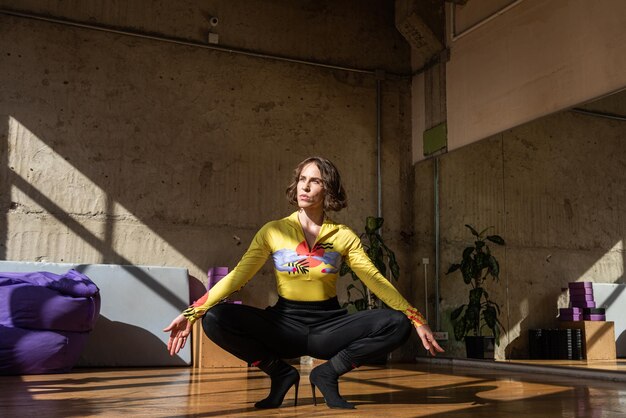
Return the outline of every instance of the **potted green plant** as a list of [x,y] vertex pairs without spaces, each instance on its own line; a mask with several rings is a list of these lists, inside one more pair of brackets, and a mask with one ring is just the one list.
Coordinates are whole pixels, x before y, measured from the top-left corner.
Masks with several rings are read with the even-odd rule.
[[[450,274],[460,269],[464,283],[471,286],[468,303],[460,306],[453,310],[450,317],[454,327],[454,334],[457,341],[465,340],[468,358],[493,358],[494,344],[498,345],[500,333],[504,328],[498,318],[500,311],[499,305],[490,299],[489,294],[483,286],[490,276],[496,283],[499,279],[499,264],[496,258],[490,251],[487,241],[495,244],[505,246],[505,241],[498,235],[485,235],[490,227],[478,232],[470,225],[464,225],[470,230],[475,239],[473,246],[469,246],[464,249],[460,263],[452,264],[446,274]],[[483,331],[486,326],[491,332],[492,336],[484,336]]]
[[[390,272],[391,277],[397,281],[400,274],[399,266],[396,260],[395,254],[385,243],[380,233],[384,220],[382,217],[366,217],[365,230],[360,236],[364,248],[368,256],[373,263],[383,276],[387,277],[387,272]],[[349,273],[352,276],[353,282],[347,286],[348,300],[344,305],[350,310],[355,311],[377,308],[381,303],[375,296],[371,294],[346,263],[343,263],[340,270],[341,277]]]

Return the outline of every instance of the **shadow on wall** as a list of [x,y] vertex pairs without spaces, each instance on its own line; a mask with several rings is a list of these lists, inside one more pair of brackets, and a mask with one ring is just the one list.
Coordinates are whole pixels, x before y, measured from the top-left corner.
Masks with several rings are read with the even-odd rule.
[[[522,333],[513,339],[509,339],[509,341],[505,349],[505,359],[524,359],[529,357],[529,353],[528,332],[524,331]],[[528,325],[524,325],[527,321],[527,317],[524,317],[519,325],[522,330],[528,330],[529,329]],[[509,338],[511,338],[511,332],[508,333]]]
[[98,367],[102,366],[111,367],[140,367],[161,366],[165,364],[176,366],[188,366],[179,357],[171,358],[163,342],[148,331],[142,328],[122,322],[112,321],[105,317],[100,316],[87,342],[78,362],[77,367]]
[[[181,296],[176,294],[154,278],[149,275],[144,269],[150,267],[142,267],[130,265],[130,260],[124,260],[126,264],[120,265],[115,265],[116,268],[120,268],[139,283],[143,284],[145,288],[157,294],[161,300],[163,300],[173,307],[179,310],[185,309],[189,305],[189,301],[181,298]],[[83,273],[87,275],[91,274],[89,270],[91,265],[86,264],[82,264],[74,267],[76,271]],[[137,295],[138,299],[141,299],[141,295]],[[192,277],[188,277],[191,279],[198,280]],[[137,308],[144,308],[140,306]]]

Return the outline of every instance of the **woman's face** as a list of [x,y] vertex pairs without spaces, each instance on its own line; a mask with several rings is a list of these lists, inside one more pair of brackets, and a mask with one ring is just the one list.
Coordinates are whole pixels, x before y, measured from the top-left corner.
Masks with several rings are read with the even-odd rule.
[[312,162],[304,166],[300,174],[297,187],[297,200],[299,208],[308,209],[314,209],[318,208],[323,210],[324,199],[325,195],[322,178],[320,171],[316,164]]

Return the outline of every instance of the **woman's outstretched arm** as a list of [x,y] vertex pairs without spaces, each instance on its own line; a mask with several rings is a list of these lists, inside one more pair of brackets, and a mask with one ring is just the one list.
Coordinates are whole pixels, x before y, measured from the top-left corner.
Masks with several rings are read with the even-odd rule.
[[191,334],[193,323],[204,315],[206,311],[245,285],[263,265],[269,256],[270,250],[267,244],[266,235],[273,232],[271,221],[258,231],[248,249],[236,267],[226,276],[221,280],[208,292],[179,315],[163,331],[171,333],[168,342],[168,350],[171,356],[177,353],[185,346],[187,340]]
[[425,349],[433,356],[444,351],[437,342],[430,328],[426,323],[425,319],[417,309],[411,306],[392,284],[382,275],[371,261],[365,252],[358,237],[352,231],[347,235],[349,243],[349,250],[347,254],[346,260],[352,269],[363,283],[378,297],[389,306],[404,313],[413,324],[420,338]]

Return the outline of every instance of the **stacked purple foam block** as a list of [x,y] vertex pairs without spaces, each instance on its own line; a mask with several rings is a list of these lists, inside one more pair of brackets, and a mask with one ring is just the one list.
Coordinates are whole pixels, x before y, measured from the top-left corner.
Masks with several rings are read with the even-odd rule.
[[209,290],[218,283],[221,279],[227,275],[229,271],[229,267],[210,267],[207,273],[207,290]]
[[578,321],[582,320],[582,309],[578,307],[572,307],[568,308],[559,308],[559,320],[564,321]]
[[559,319],[563,321],[579,321],[583,320],[590,321],[606,321],[605,309],[601,308],[597,308],[594,299],[592,282],[570,282],[568,286],[570,298],[570,308],[559,308]]
[[[229,273],[229,267],[210,267],[207,273],[207,290],[209,290],[219,282],[223,278]],[[224,302],[236,304],[242,304],[242,301],[238,300],[232,300],[228,299]]]
[[573,307],[577,307],[582,309],[589,308],[594,308],[596,307],[593,294],[593,288],[591,282],[570,282],[568,285],[569,289],[570,301],[570,305]]

